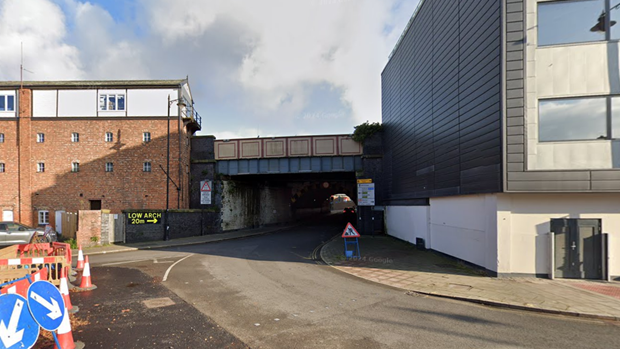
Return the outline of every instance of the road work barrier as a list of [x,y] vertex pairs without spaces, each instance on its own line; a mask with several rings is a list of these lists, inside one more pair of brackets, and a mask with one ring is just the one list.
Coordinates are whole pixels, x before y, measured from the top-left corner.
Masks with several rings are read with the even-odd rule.
[[63,267],[71,267],[71,252],[69,244],[59,243],[44,243],[42,244],[27,244],[13,245],[0,250],[0,284],[4,284],[8,282],[22,278],[31,274],[38,273],[41,269],[45,268],[47,272],[46,279],[55,285],[60,287],[61,277],[60,272]]

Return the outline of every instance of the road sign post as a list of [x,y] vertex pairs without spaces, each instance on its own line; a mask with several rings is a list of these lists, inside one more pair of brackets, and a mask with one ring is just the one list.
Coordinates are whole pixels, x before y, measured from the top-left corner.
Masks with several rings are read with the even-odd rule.
[[[353,258],[361,258],[358,239],[360,235],[350,222],[348,223],[343,232],[341,236],[344,240],[344,244],[345,254],[346,259]],[[348,247],[350,245],[354,248],[351,250],[349,250]]]
[[0,297],[0,349],[30,348],[35,344],[39,334],[39,326],[28,309],[27,300],[22,296],[15,294],[5,294]]

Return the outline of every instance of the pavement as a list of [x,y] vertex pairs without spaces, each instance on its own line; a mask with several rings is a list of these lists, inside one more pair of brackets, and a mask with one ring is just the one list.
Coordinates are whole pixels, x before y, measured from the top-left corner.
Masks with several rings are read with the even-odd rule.
[[[620,321],[620,282],[557,279],[553,280],[530,277],[488,277],[482,272],[464,264],[431,251],[423,251],[408,243],[385,235],[363,236],[359,239],[361,258],[347,260],[344,256],[344,240],[338,236],[324,244],[320,251],[320,258],[327,264],[343,272],[374,282],[401,289],[411,293],[435,296],[496,306],[554,314],[575,316],[607,320]],[[85,255],[91,255],[190,245],[244,238],[272,233],[293,228],[296,224],[241,230],[217,234],[161,241],[124,244],[113,244],[82,249]],[[73,255],[78,256],[75,249]]]
[[471,268],[463,263],[429,250],[419,250],[413,245],[389,236],[379,235],[374,237],[362,236],[359,240],[361,258],[347,260],[344,256],[344,243],[342,238],[337,237],[325,244],[321,250],[321,257],[325,263],[343,272],[371,281],[405,290],[414,294],[422,294],[473,302],[482,304],[549,313],[607,320],[620,321],[620,281],[607,282],[590,280],[546,279],[531,277],[486,277],[483,271]]

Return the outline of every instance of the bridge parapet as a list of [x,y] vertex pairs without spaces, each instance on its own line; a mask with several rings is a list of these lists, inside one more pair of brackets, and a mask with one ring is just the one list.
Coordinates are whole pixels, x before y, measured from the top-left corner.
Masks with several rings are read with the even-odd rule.
[[348,135],[323,135],[321,136],[304,136],[282,137],[250,138],[243,139],[215,140],[214,147],[216,160],[258,159],[263,158],[308,157],[361,156],[363,151],[361,143],[356,142]]

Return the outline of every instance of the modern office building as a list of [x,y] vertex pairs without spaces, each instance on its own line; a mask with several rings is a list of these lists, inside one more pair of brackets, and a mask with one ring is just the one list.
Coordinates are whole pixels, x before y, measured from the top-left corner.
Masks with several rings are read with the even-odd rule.
[[177,80],[126,81],[80,81],[0,82],[0,206],[3,220],[15,220],[29,225],[60,224],[58,217],[64,212],[76,212],[80,210],[106,209],[113,213],[132,208],[148,209],[189,208],[189,165],[190,138],[201,126],[201,121],[193,106],[191,91],[187,79]]
[[412,242],[424,242],[427,247],[478,265],[497,275],[532,275],[547,277],[604,279],[620,277],[620,71],[619,66],[620,2],[613,0],[555,1],[517,0],[422,0],[391,56],[382,74],[382,111],[387,181],[383,187],[388,233]]

